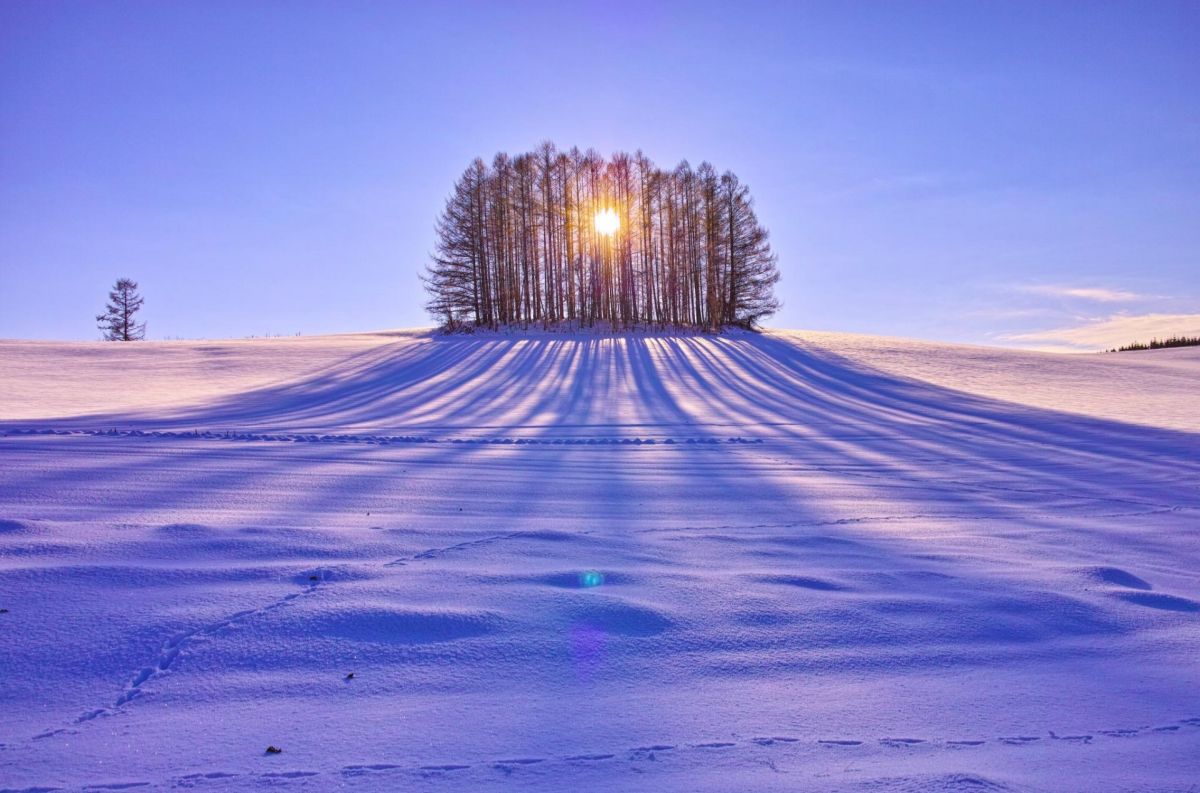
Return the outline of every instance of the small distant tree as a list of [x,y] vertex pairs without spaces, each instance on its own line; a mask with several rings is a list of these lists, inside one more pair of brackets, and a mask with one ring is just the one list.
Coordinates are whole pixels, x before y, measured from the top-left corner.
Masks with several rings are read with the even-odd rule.
[[110,292],[105,312],[96,316],[96,320],[105,340],[112,341],[132,341],[145,339],[145,323],[137,323],[134,317],[144,302],[142,296],[137,292],[138,284],[131,279],[120,278]]
[[1147,344],[1139,342],[1109,350],[1109,352],[1140,351],[1189,346],[1200,346],[1200,336],[1192,337],[1178,335],[1161,340],[1154,338]]

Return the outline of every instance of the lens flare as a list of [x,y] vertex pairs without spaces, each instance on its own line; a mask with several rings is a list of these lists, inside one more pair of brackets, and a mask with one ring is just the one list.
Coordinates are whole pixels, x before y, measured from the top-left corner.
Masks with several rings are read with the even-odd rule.
[[595,230],[602,235],[606,236],[610,236],[616,233],[620,226],[620,220],[618,214],[612,208],[606,208],[596,212],[594,219]]
[[579,583],[582,588],[592,588],[600,586],[604,583],[604,576],[601,572],[593,570],[590,570],[579,573]]

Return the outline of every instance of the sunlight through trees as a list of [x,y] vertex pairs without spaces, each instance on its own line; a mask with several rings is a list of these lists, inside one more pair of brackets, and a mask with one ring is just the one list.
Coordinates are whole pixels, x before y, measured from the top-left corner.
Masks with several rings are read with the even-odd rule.
[[694,169],[685,161],[669,172],[658,168],[642,154],[619,153],[606,161],[593,150],[561,152],[546,142],[534,152],[513,157],[497,153],[490,167],[477,158],[459,179],[437,223],[437,246],[424,280],[430,295],[427,310],[449,326],[571,322],[589,326],[601,321],[617,326],[686,326],[717,330],[724,326],[752,327],[779,308],[772,291],[779,278],[767,231],[759,225],[748,189],[730,171],[720,174],[707,162]]

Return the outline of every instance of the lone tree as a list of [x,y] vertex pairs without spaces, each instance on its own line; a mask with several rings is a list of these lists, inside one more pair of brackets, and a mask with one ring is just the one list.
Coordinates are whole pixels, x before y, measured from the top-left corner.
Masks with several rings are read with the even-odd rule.
[[437,243],[423,279],[430,296],[426,309],[448,325],[469,324],[492,327],[505,324],[569,322],[589,326],[601,321],[622,328],[636,325],[687,326],[717,331],[726,326],[754,327],[780,306],[772,291],[779,277],[767,232],[758,222],[748,189],[731,172],[720,173],[707,162],[694,169],[685,161],[672,170],[661,170],[642,154],[617,153],[608,161],[592,150],[560,152],[548,141],[533,152],[514,157],[498,153],[490,166],[476,158],[456,184],[436,225]]
[[112,341],[132,341],[145,339],[145,323],[136,323],[134,316],[144,302],[142,296],[137,292],[138,284],[131,279],[120,278],[109,295],[109,300],[105,312],[96,316],[96,320],[105,340]]

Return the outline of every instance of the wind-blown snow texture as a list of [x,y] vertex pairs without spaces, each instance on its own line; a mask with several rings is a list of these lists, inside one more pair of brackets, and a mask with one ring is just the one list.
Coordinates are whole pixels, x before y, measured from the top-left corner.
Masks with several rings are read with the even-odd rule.
[[440,337],[406,332],[300,339],[122,345],[0,342],[0,760],[0,789],[593,790],[1193,790],[1200,768],[1200,349],[1076,357],[833,335]]

